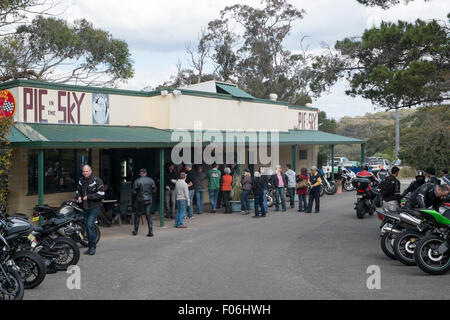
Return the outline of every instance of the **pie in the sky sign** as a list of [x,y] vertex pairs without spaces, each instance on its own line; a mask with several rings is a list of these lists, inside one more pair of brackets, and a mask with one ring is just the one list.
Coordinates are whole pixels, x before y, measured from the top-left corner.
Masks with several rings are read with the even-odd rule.
[[12,93],[8,90],[0,90],[0,119],[13,117],[16,109],[16,102],[14,97]]

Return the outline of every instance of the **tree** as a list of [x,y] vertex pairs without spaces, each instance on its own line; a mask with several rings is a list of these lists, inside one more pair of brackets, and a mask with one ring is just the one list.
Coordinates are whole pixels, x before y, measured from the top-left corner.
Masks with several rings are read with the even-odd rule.
[[[300,39],[299,52],[294,54],[284,47],[284,41],[291,32],[294,23],[303,18],[305,11],[296,8],[285,0],[263,0],[261,8],[238,4],[225,7],[220,13],[220,17],[209,22],[206,31],[198,44],[208,44],[211,51],[207,56],[214,67],[213,78],[218,80],[234,82],[245,91],[258,98],[268,98],[271,93],[276,93],[279,99],[294,104],[303,104],[311,101],[311,95],[318,96],[318,91],[312,92],[308,85],[315,75],[311,65],[312,57],[303,47],[305,36]],[[196,63],[192,63],[193,73],[198,74]],[[192,52],[188,52],[192,58]]]
[[8,188],[8,181],[9,173],[11,165],[11,158],[12,150],[7,139],[10,130],[13,124],[13,118],[7,118],[0,116],[0,207],[7,207],[8,201],[7,203],[9,193]]
[[411,124],[402,130],[403,141],[401,146],[400,153],[401,158],[412,167],[418,169],[424,169],[430,166],[435,167],[438,173],[443,167],[448,167],[450,156],[450,105],[436,106],[438,107],[418,109],[411,118]]
[[[389,8],[398,4],[402,1],[398,0],[356,0],[360,3],[366,6],[378,6],[384,9],[389,9]],[[415,1],[413,0],[403,0],[404,3],[407,4],[410,2]],[[424,0],[427,1],[431,1],[429,0]]]
[[345,92],[351,96],[361,96],[388,110],[398,108],[418,106],[431,106],[439,104],[449,99],[450,83],[450,62],[448,58],[450,50],[447,26],[434,20],[427,22],[418,20],[414,23],[400,21],[396,23],[382,22],[380,27],[374,27],[365,31],[360,39],[354,38],[347,38],[336,43],[335,48],[338,53],[331,53],[317,57],[314,65],[316,77],[311,86],[313,90],[321,91],[333,84],[341,77],[346,77],[351,88]]
[[[33,12],[33,8],[44,6],[48,1],[26,0],[8,0],[0,5],[0,58],[0,82],[21,78],[63,83],[68,82],[87,85],[113,86],[132,77],[133,73],[132,62],[126,42],[113,38],[111,34],[106,31],[94,28],[92,24],[84,19],[78,20],[71,25],[64,20],[53,17],[38,15],[30,22],[25,23],[26,15]],[[4,32],[18,23],[22,23],[14,31]]]
[[[327,118],[326,112],[322,111],[320,111],[318,115],[318,120],[319,130],[321,131],[336,134],[337,124],[336,120]],[[330,146],[328,145],[320,145],[318,151],[318,162],[316,162],[320,165],[326,161],[330,158],[331,150]]]

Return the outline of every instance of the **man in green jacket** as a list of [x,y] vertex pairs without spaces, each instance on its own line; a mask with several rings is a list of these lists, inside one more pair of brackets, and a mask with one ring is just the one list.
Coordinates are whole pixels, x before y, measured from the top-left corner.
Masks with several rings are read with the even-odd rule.
[[221,173],[219,169],[217,168],[219,167],[217,163],[214,163],[212,169],[208,171],[207,175],[208,181],[208,189],[210,201],[212,208],[212,213],[215,213],[217,205],[217,200],[220,189],[220,183]]

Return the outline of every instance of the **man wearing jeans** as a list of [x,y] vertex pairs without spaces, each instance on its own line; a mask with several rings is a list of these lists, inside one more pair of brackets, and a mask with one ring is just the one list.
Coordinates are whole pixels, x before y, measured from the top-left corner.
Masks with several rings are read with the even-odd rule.
[[192,183],[193,181],[193,186],[195,194],[197,209],[197,214],[202,214],[203,212],[204,200],[204,196],[205,188],[204,183],[206,178],[206,174],[202,171],[202,167],[200,165],[196,165],[194,170],[192,170],[191,179]]
[[284,193],[285,186],[286,188],[288,184],[286,176],[281,170],[281,166],[277,164],[276,169],[276,173],[272,175],[271,180],[271,182],[274,187],[276,191],[276,210],[274,211],[279,211],[279,198],[281,201],[282,211],[285,212],[286,210],[286,205]]
[[83,203],[83,216],[87,235],[89,242],[89,249],[83,253],[85,254],[94,255],[96,250],[96,238],[95,223],[97,219],[103,199],[105,195],[104,186],[103,182],[100,178],[96,177],[92,174],[92,168],[88,165],[84,165],[82,170],[83,176],[79,181],[77,186],[76,197],[79,203]]
[[192,166],[191,164],[187,164],[185,165],[186,173],[186,183],[188,184],[189,196],[190,204],[188,210],[188,217],[190,220],[193,216],[193,204],[194,192],[195,192],[192,180],[192,176],[194,171],[192,170]]
[[287,191],[289,195],[290,199],[290,205],[291,209],[295,207],[295,203],[296,179],[296,174],[291,168],[291,164],[286,164],[287,170],[285,174],[287,178]]
[[187,228],[184,224],[184,219],[186,212],[187,206],[190,205],[188,185],[185,181],[186,179],[186,173],[180,173],[180,177],[176,184],[175,190],[176,190],[177,207],[177,211],[175,221],[175,228]]
[[215,213],[217,205],[217,200],[220,188],[220,183],[221,173],[218,168],[218,164],[215,163],[213,166],[213,169],[209,170],[207,176],[209,182],[208,184],[208,188],[209,196],[212,208],[212,213]]

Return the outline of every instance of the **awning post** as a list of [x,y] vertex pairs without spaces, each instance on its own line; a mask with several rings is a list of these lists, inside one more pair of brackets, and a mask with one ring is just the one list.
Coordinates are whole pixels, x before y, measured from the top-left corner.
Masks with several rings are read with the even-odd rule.
[[39,151],[38,149],[38,205],[40,206],[44,205],[44,150],[40,149]]
[[159,206],[160,222],[160,226],[163,227],[164,225],[164,149],[162,148],[161,147],[159,157],[160,183],[160,197]]
[[291,147],[292,153],[292,169],[295,173],[296,171],[296,167],[297,151],[297,145],[292,145],[292,149]]

